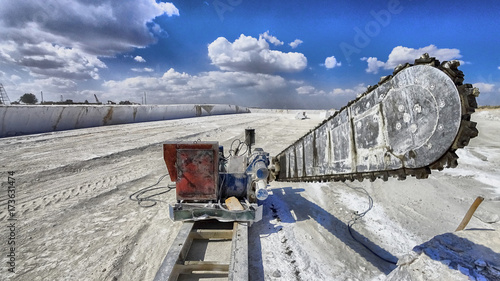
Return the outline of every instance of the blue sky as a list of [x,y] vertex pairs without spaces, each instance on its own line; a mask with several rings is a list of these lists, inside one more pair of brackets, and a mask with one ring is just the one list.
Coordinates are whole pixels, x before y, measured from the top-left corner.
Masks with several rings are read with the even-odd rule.
[[121,0],[86,1],[80,0],[49,0],[44,3],[26,0],[0,0],[0,79],[11,100],[17,100],[23,93],[34,93],[41,99],[41,90],[45,100],[72,99],[76,101],[94,101],[94,94],[102,100],[142,102],[146,94],[148,103],[168,104],[179,103],[227,103],[255,107],[288,108],[340,108],[370,85],[377,83],[380,77],[390,74],[399,63],[411,62],[426,51],[441,60],[460,60],[466,81],[480,88],[481,94],[478,100],[480,105],[500,105],[500,43],[498,14],[500,7],[499,1],[437,1],[395,0],[373,1],[304,1],[196,0],[161,2],[150,0],[125,1]]

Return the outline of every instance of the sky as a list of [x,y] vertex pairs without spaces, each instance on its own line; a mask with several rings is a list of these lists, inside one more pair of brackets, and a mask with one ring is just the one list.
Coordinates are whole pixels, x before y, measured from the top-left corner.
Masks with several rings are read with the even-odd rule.
[[39,100],[50,101],[70,100],[95,102],[94,94],[101,101],[127,101],[151,104],[183,104],[187,103],[232,104],[251,107],[295,109],[338,109],[387,75],[400,63],[412,62],[426,52],[440,60],[460,60],[466,83],[474,84],[481,92],[477,102],[481,105],[500,105],[500,2],[491,0],[480,1],[398,0],[344,1],[334,0],[288,1],[266,0],[190,0],[163,2],[152,0],[48,0],[44,1],[18,0],[0,0],[0,79],[11,101],[19,100],[24,93],[34,93]]

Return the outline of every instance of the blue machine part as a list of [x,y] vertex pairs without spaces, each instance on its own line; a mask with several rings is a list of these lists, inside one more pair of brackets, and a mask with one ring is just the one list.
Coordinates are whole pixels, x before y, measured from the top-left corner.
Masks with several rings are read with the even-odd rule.
[[226,198],[234,196],[239,199],[246,199],[248,190],[251,179],[249,175],[245,173],[220,173],[219,176],[220,193],[222,198]]
[[246,171],[248,174],[252,174],[254,177],[254,179],[265,180],[267,180],[269,172],[268,167],[269,163],[269,153],[264,152],[261,148],[256,148],[253,153]]

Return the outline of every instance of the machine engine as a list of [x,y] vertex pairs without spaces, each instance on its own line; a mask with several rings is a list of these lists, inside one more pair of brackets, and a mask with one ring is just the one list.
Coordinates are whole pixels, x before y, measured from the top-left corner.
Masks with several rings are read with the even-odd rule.
[[252,222],[259,221],[262,217],[262,207],[257,204],[258,200],[265,200],[268,196],[267,185],[270,180],[269,163],[269,153],[264,152],[260,147],[252,150],[252,146],[255,142],[255,133],[253,129],[246,129],[245,143],[238,140],[235,150],[231,146],[228,157],[224,155],[224,147],[217,142],[171,142],[163,144],[164,152],[164,159],[171,179],[176,185],[176,203],[170,206],[170,217],[175,221],[214,219],[221,221],[247,221]]

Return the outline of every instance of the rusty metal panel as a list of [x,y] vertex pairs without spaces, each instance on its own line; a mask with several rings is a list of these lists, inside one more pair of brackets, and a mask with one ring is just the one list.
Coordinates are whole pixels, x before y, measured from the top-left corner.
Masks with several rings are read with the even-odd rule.
[[217,200],[218,174],[218,142],[200,142],[198,143],[168,143],[164,144],[164,158],[172,180],[176,182],[176,190],[177,200],[193,200],[206,201]]
[[163,146],[164,162],[165,162],[172,182],[176,182],[177,180],[177,170],[175,166],[176,161],[177,157],[177,143],[164,143]]

